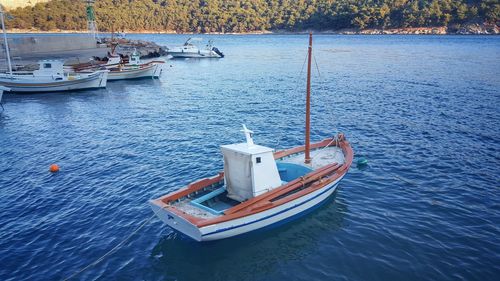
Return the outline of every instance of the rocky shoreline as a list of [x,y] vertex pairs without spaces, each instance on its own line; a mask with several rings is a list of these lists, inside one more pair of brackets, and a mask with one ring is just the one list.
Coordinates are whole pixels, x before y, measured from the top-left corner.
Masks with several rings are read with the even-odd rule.
[[153,42],[141,40],[137,40],[109,38],[104,38],[103,43],[110,47],[114,44],[118,45],[117,46],[117,52],[120,53],[129,54],[133,52],[133,51],[137,51],[140,55],[141,59],[146,59],[159,57],[167,55],[167,49],[165,46],[161,46]]
[[[275,34],[304,34],[312,31],[317,34],[361,35],[500,35],[500,27],[498,24],[478,23],[469,23],[469,24],[449,26],[431,27],[412,27],[404,28],[382,29],[364,29],[360,30],[356,29],[328,30],[307,30],[299,31],[277,30],[269,30],[238,33],[224,33],[220,32],[204,33],[205,34],[211,34],[220,35],[224,34],[231,35],[252,35]],[[85,30],[60,30],[42,31],[34,29],[9,29],[8,33],[38,33],[43,34],[58,33],[79,34],[88,32]],[[143,30],[137,31],[129,30],[125,30],[125,33],[130,34],[197,34],[192,32],[177,33],[176,31],[166,30],[167,31]],[[104,34],[109,34],[108,32],[104,32]]]
[[[413,27],[405,28],[383,29],[365,29],[361,30],[355,29],[331,30],[319,31],[314,31],[315,33],[324,34],[356,35],[500,35],[500,28],[497,24],[475,23],[471,23],[460,26],[452,26],[448,27],[444,26],[436,27]],[[310,32],[308,31],[294,32],[280,30],[272,32],[274,34],[302,34]]]
[[486,24],[470,23],[472,24],[461,25],[463,26],[439,27],[421,27],[409,28],[387,29],[368,29],[357,31],[345,31],[339,34],[365,34],[369,35],[386,34],[416,35],[421,35],[419,34],[428,35],[496,35],[500,34],[500,28],[495,24]]

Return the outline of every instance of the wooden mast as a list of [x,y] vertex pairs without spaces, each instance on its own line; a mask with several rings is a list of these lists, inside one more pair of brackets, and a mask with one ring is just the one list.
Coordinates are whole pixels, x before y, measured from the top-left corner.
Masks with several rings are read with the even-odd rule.
[[308,164],[311,162],[310,151],[310,102],[311,96],[310,98],[311,92],[310,94],[311,76],[311,67],[312,45],[312,32],[310,32],[309,35],[308,59],[307,77],[306,94],[307,92],[306,99],[306,109],[305,142],[305,163]]

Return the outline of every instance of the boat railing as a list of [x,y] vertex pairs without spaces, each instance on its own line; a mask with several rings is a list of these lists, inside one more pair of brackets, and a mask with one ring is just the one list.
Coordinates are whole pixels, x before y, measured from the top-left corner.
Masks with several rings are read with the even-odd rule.
[[24,75],[28,76],[29,75],[33,75],[33,72],[31,71],[16,71],[12,73],[15,75]]

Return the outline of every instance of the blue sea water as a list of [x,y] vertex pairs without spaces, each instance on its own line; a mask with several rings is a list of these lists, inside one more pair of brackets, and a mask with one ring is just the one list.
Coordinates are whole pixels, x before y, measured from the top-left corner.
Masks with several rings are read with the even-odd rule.
[[[353,166],[336,193],[325,205],[299,220],[274,229],[216,242],[199,244],[174,232],[155,218],[112,255],[77,276],[76,280],[498,280],[500,271],[500,37],[452,36],[347,36],[319,35],[314,38],[315,65],[312,90],[312,140],[320,140],[342,131],[352,143],[357,159],[364,156],[370,163],[364,168]],[[218,145],[244,141],[239,125],[244,123],[254,131],[256,143],[278,148],[295,146],[303,143],[305,75],[302,70],[307,50],[307,35],[246,35],[242,36],[208,36],[227,56],[219,60],[168,60],[166,74],[159,80],[109,82],[107,89],[55,94],[17,95],[4,95],[5,110],[0,117],[0,280],[57,280],[65,278],[96,260],[124,239],[152,215],[148,200],[178,189],[196,179],[213,175],[223,167]],[[132,38],[150,40],[169,46],[182,44],[188,35],[128,35]],[[50,174],[47,169],[52,162],[61,165],[60,173]]]

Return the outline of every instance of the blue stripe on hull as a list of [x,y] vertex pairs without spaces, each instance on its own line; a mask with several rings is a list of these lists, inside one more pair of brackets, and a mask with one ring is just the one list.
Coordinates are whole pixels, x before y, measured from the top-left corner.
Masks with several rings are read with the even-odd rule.
[[[248,225],[261,221],[268,219],[275,216],[291,210],[300,206],[312,200],[337,187],[340,182],[340,179],[336,184],[320,193],[313,197],[305,201],[281,211],[276,213],[257,220],[239,225],[218,230],[210,233],[204,234],[201,236],[203,237],[230,230]],[[285,219],[269,225],[262,228],[270,227],[275,224],[283,224],[290,221],[300,217],[315,209],[319,205],[328,199],[328,197],[316,205],[309,208],[303,211]],[[256,230],[252,230],[251,232]]]
[[[264,227],[247,232],[227,238],[240,237],[240,238],[243,236],[250,235],[261,232],[269,231],[269,230],[278,228],[293,221],[299,220],[300,219],[312,213],[326,204],[332,197],[328,197],[323,200],[317,204],[308,209],[304,210],[304,211],[272,224],[268,225]],[[212,242],[210,241],[204,241],[207,242]],[[336,192],[335,190],[334,193]]]
[[91,90],[96,90],[105,88],[100,86],[98,87],[94,87],[75,89],[65,90],[45,91],[41,91],[37,92],[33,91],[13,91],[9,92],[9,93],[17,95],[27,95],[40,94],[55,93],[64,94],[64,92],[81,92]]

